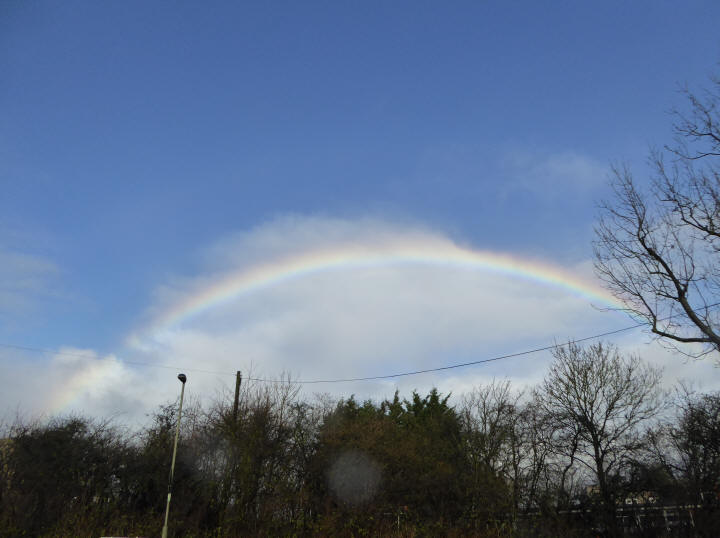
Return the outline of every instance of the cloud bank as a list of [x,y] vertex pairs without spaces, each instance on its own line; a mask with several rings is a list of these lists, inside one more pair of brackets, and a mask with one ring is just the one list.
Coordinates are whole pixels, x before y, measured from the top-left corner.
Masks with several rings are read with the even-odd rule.
[[[308,274],[244,294],[173,326],[148,333],[139,328],[130,340],[131,350],[144,361],[176,364],[223,372],[253,369],[256,376],[275,378],[283,372],[304,380],[366,377],[425,369],[487,358],[533,346],[617,327],[618,317],[599,311],[586,299],[554,286],[498,272],[450,265],[419,263],[358,266]],[[351,246],[370,249],[419,242],[441,248],[456,244],[444,234],[418,226],[371,219],[348,220],[319,218],[287,217],[224,239],[203,252],[203,271],[195,277],[177,279],[159,288],[147,315],[147,325],[152,326],[154,318],[228,274],[297,254]],[[541,377],[548,356],[518,362],[506,361],[463,370],[378,381],[309,386],[307,390],[380,397],[391,394],[397,388],[404,391],[444,385],[449,390],[470,379],[485,380],[498,376],[529,380]],[[210,391],[219,379],[199,373],[194,381],[201,392]],[[591,279],[586,262],[568,269],[580,279]],[[230,374],[223,381],[232,385]]]
[[[113,356],[100,357],[90,351],[56,356],[21,375],[15,392],[42,391],[35,378],[40,372],[53,378],[52,390],[46,390],[37,407],[49,412],[73,410],[138,419],[179,395],[179,385],[174,375],[183,370],[188,374],[187,395],[206,400],[234,386],[234,371],[241,370],[245,377],[278,379],[283,373],[300,380],[344,379],[387,375],[485,359],[612,330],[632,324],[623,314],[599,310],[588,298],[560,286],[504,272],[452,264],[399,263],[341,266],[333,270],[308,272],[252,288],[168,325],[156,321],[230,274],[244,274],[254,268],[310,252],[352,247],[369,250],[419,242],[437,249],[461,248],[448,235],[419,226],[372,219],[307,218],[295,216],[278,219],[256,228],[224,238],[201,252],[198,273],[175,277],[157,289],[126,345]],[[551,358],[549,351],[464,368],[380,380],[305,385],[303,391],[364,398],[390,397],[396,389],[405,396],[415,389],[424,392],[434,386],[457,395],[494,378],[508,378],[518,387],[539,382]],[[646,336],[637,331],[614,338],[624,348],[668,368],[668,383],[677,378],[705,378],[705,387],[712,388],[718,372],[707,363],[689,364],[657,347],[645,345]],[[588,260],[561,270],[591,286],[592,272]],[[12,401],[13,394],[2,396],[6,404]]]

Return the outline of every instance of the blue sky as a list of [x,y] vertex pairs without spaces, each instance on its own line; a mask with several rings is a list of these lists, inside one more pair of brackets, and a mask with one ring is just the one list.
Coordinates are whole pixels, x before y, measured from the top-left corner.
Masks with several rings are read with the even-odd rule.
[[[587,272],[597,200],[608,194],[605,183],[610,163],[628,161],[642,179],[649,147],[667,142],[671,135],[669,109],[683,105],[678,85],[703,86],[720,58],[720,4],[709,2],[554,2],[339,2],[189,3],[5,2],[0,9],[0,226],[0,342],[49,349],[84,349],[99,356],[151,360],[127,346],[128,338],[168,301],[167,286],[189,293],[226,270],[249,265],[270,250],[241,253],[264,238],[280,249],[312,248],[306,238],[340,227],[346,241],[373,242],[367,223],[390,234],[427,233],[473,249],[501,251]],[[39,369],[55,360],[52,356],[5,349],[0,356],[5,375],[20,375],[28,362]],[[585,323],[531,334],[528,345],[606,327],[590,314]],[[220,325],[231,327],[239,312],[227,312]],[[252,342],[254,356],[266,356],[257,339]],[[476,341],[464,352],[474,357],[481,349]],[[620,326],[628,321],[615,317],[606,326]],[[231,342],[209,339],[225,350]],[[269,358],[264,373],[276,374]],[[491,349],[514,351],[509,343]]]

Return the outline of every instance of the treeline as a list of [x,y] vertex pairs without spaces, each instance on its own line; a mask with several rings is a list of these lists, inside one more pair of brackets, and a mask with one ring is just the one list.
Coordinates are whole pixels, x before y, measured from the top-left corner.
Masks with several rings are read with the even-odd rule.
[[[695,393],[682,386],[670,394],[661,390],[660,372],[637,358],[620,356],[612,346],[600,344],[586,348],[571,346],[559,349],[543,383],[519,392],[507,382],[492,382],[453,401],[436,391],[374,402],[320,397],[306,402],[293,384],[244,384],[236,416],[231,396],[204,407],[196,404],[184,409],[171,506],[170,536],[596,536],[716,536],[720,525],[720,393]],[[148,426],[133,431],[85,417],[63,417],[40,423],[20,421],[9,427],[0,443],[0,536],[157,536],[162,527],[177,405],[161,406]]]

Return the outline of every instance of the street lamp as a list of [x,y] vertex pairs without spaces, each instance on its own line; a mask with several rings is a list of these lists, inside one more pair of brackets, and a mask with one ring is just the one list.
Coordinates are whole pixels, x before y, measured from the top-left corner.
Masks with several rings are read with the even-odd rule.
[[181,418],[185,384],[187,379],[186,374],[181,373],[177,376],[182,385],[177,423],[174,443],[172,460],[169,479],[167,500],[164,524],[162,531],[162,538],[167,538],[169,512],[174,474],[174,470]]

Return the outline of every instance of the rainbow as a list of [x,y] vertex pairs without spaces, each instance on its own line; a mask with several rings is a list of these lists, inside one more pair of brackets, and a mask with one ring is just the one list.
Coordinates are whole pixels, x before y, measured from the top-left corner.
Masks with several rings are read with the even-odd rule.
[[557,266],[538,261],[487,251],[479,251],[461,247],[453,243],[425,241],[417,244],[397,244],[378,247],[353,246],[307,252],[271,262],[242,269],[226,275],[174,305],[155,320],[149,329],[151,334],[177,327],[194,317],[244,295],[288,281],[324,272],[408,265],[420,265],[459,268],[491,272],[555,287],[590,301],[614,308],[622,306],[615,298],[596,284]]
[[[49,391],[48,398],[45,406],[51,416],[69,408],[81,395],[86,394],[90,387],[98,387],[101,392],[105,390],[107,383],[106,379],[114,374],[118,375],[122,368],[122,364],[113,354],[102,358],[97,356],[89,350],[85,364],[71,375],[63,385]],[[78,364],[77,359],[68,361],[64,357],[65,349],[53,358],[56,368],[72,368]],[[69,353],[81,357],[73,349]]]
[[[387,244],[383,246],[352,246],[315,250],[244,268],[225,275],[173,305],[163,313],[142,333],[131,336],[128,343],[133,347],[143,341],[145,337],[152,337],[175,328],[207,311],[251,293],[289,281],[320,273],[358,269],[412,266],[431,266],[489,272],[550,286],[586,300],[613,308],[622,306],[615,298],[595,283],[563,268],[540,261],[517,257],[506,254],[468,249],[447,241],[424,239],[420,241],[405,241],[401,244]],[[54,413],[68,407],[90,386],[97,384],[120,364],[113,356],[108,360],[96,360],[88,367],[72,376],[65,387],[53,396],[50,407]]]

